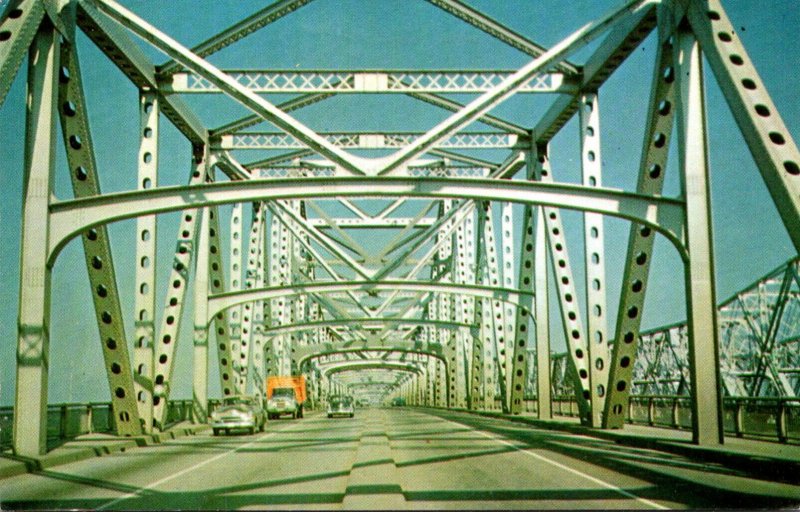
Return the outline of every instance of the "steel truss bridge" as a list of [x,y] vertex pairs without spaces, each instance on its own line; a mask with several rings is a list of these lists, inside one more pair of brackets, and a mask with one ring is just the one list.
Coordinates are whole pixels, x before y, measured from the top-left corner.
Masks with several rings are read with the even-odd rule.
[[[366,400],[402,397],[410,404],[519,414],[533,398],[539,418],[551,418],[553,397],[572,396],[583,425],[599,429],[623,428],[632,395],[683,395],[690,402],[692,439],[701,446],[723,443],[723,397],[795,397],[800,395],[800,263],[793,259],[722,303],[715,296],[704,69],[706,61],[735,119],[795,248],[800,250],[800,153],[719,0],[630,0],[547,49],[458,0],[427,0],[451,15],[526,54],[530,62],[517,69],[473,70],[410,69],[258,70],[220,69],[207,58],[306,5],[310,0],[278,0],[190,49],[115,0],[12,0],[0,21],[0,104],[28,56],[24,184],[13,449],[18,456],[38,456],[46,453],[47,427],[49,354],[52,268],[67,242],[81,238],[89,280],[116,435],[133,436],[160,430],[167,425],[179,333],[186,312],[193,341],[193,421],[204,424],[208,417],[209,363],[216,365],[222,395],[259,392],[267,375],[305,374],[315,404],[332,393],[348,392]],[[138,88],[140,121],[136,186],[124,192],[102,193],[92,134],[76,41],[84,35]],[[635,191],[603,186],[599,106],[603,85],[652,32],[658,40]],[[405,95],[447,114],[428,131],[315,131],[292,113],[338,95]],[[681,258],[688,321],[643,333],[641,323],[656,236],[664,236]],[[160,120],[166,119],[192,144],[191,171],[184,186],[158,186]],[[124,311],[107,224],[135,218],[135,312]],[[605,217],[630,222],[618,312],[607,308]],[[549,143],[573,117],[580,126],[581,185],[559,182],[551,167]],[[248,116],[207,126],[189,105],[189,94],[247,108]],[[549,105],[533,123],[521,126],[492,111],[511,97],[547,99]],[[174,255],[166,262],[156,258],[156,216],[180,212]],[[567,246],[562,211],[580,211],[584,224],[582,252]],[[550,303],[555,302],[566,340],[566,353],[551,355]],[[662,195],[671,146],[676,149],[680,194]],[[68,173],[75,197],[54,196],[56,173]],[[155,64],[136,39],[169,56],[169,61]],[[171,267],[165,290],[156,289],[156,271]],[[68,168],[56,168],[56,144],[64,145]],[[580,66],[567,60],[591,45],[592,51]],[[585,264],[585,282],[576,280],[575,259]],[[125,315],[135,315],[135,331],[124,331]],[[504,155],[494,159],[474,156],[477,149]],[[271,102],[263,95],[291,94],[285,102]],[[222,208],[232,208],[229,221],[223,223]]]

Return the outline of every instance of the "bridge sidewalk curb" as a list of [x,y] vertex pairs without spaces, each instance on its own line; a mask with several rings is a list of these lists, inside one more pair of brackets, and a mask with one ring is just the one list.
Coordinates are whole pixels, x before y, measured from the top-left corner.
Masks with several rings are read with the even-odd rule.
[[[559,420],[544,420],[522,416],[513,416],[491,411],[472,411],[464,409],[451,409],[452,411],[528,424],[542,429],[563,431],[611,441],[632,447],[650,449],[666,452],[712,463],[716,463],[754,475],[797,485],[800,484],[800,460],[790,456],[773,453],[756,454],[743,452],[730,445],[739,439],[726,438],[727,444],[717,447],[699,446],[680,439],[656,438],[627,433],[623,430],[600,430]],[[763,447],[778,451],[785,445],[763,441],[752,440],[753,443],[764,443]]]
[[210,428],[206,425],[184,425],[171,428],[164,432],[123,438],[103,435],[100,439],[90,434],[71,440],[40,457],[26,457],[16,456],[7,452],[0,453],[0,480],[28,473],[35,472],[70,463],[111,454],[124,452],[129,449],[157,445],[167,441],[194,435]]

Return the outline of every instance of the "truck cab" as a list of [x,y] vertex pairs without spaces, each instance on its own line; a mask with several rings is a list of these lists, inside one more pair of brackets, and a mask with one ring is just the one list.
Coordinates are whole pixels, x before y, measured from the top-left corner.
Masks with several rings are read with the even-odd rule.
[[303,418],[303,408],[306,398],[306,385],[304,376],[300,375],[298,376],[268,376],[266,383],[266,395],[267,399],[266,406],[267,415],[268,419],[276,419],[285,414],[289,414],[294,418]]
[[267,402],[267,411],[269,419],[276,419],[284,414],[291,414],[293,418],[303,418],[302,405],[297,402],[294,388],[286,388],[280,387],[273,389],[272,397]]

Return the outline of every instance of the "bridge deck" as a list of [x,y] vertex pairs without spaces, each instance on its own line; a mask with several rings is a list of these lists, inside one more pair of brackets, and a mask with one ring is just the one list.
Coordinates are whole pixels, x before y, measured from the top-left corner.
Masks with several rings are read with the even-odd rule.
[[[149,447],[85,460],[3,480],[1,508],[204,509],[291,508],[351,509],[498,508],[617,508],[780,507],[800,502],[800,486],[728,465],[559,430],[536,428],[523,423],[442,410],[397,409],[359,410],[355,419],[328,419],[314,412],[301,421],[272,421],[264,434],[215,437],[205,434],[174,439]],[[759,453],[766,458],[779,457],[796,461],[799,447],[732,439],[725,449],[733,453],[745,447],[765,445]],[[646,434],[659,429],[627,428],[625,436],[651,440]]]

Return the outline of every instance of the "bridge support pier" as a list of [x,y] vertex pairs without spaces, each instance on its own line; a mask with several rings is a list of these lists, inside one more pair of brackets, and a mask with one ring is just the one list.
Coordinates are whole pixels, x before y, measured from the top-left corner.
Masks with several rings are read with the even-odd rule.
[[26,127],[21,249],[16,388],[13,436],[14,453],[23,456],[36,456],[45,454],[47,449],[47,403],[49,356],[50,280],[52,270],[48,264],[46,249],[49,245],[49,202],[52,192],[55,161],[57,82],[60,48],[59,37],[48,22],[44,23],[31,46],[29,55],[27,123]]

